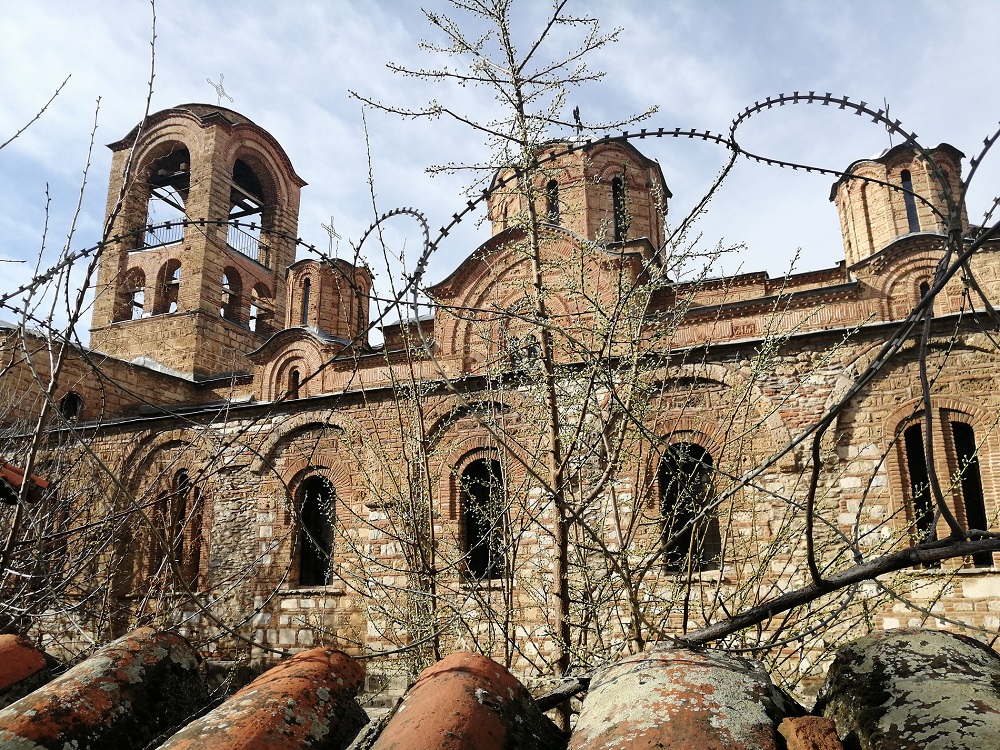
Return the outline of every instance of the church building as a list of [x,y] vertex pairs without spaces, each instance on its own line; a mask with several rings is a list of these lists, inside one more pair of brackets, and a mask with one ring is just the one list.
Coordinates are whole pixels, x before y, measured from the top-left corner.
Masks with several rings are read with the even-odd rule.
[[[699,269],[664,226],[670,192],[659,165],[625,138],[553,141],[541,147],[532,172],[499,171],[484,201],[493,233],[443,280],[420,281],[427,306],[385,305],[368,266],[311,252],[297,237],[302,180],[280,143],[247,117],[219,106],[188,104],[157,112],[114,144],[107,208],[111,231],[100,247],[89,347],[51,340],[33,327],[3,323],[2,458],[25,468],[44,402],[48,413],[29,470],[42,483],[20,507],[15,492],[0,494],[0,528],[18,577],[1,583],[26,603],[4,626],[39,632],[66,651],[148,624],[174,628],[222,660],[267,660],[288,651],[326,643],[356,654],[393,653],[395,668],[410,673],[456,647],[479,649],[525,675],[548,675],[562,653],[576,669],[692,633],[810,583],[806,520],[811,516],[813,557],[823,574],[949,535],[951,519],[965,529],[996,530],[1000,508],[1000,362],[994,306],[1000,297],[999,246],[988,241],[933,295],[949,234],[960,222],[966,248],[977,235],[952,197],[960,195],[963,153],[945,143],[926,152],[905,144],[847,166],[829,193],[843,232],[844,256],[827,268],[776,278],[760,272],[717,278]],[[1000,579],[994,554],[982,551],[851,585],[725,639],[775,666],[791,687],[812,676],[828,649],[862,631],[918,626],[963,632],[992,644],[1000,627]],[[556,532],[562,502],[569,539]],[[45,395],[53,364],[62,356],[54,387]],[[814,427],[830,413],[814,451]]]

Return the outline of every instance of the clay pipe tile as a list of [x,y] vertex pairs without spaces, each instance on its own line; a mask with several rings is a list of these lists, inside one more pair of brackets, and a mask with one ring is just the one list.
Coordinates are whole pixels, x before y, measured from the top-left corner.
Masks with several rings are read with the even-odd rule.
[[47,682],[51,678],[49,667],[57,663],[35,647],[26,639],[10,634],[2,634],[0,638],[0,709],[24,696]]
[[45,655],[25,639],[15,635],[3,634],[0,638],[0,694],[5,692],[14,685],[43,670],[46,666]]
[[777,750],[785,744],[778,735],[776,723],[786,716],[799,714],[802,710],[776,688],[759,662],[719,652],[676,649],[645,652],[618,662],[594,676],[570,742],[570,750],[592,750],[674,748],[725,748],[729,750]]
[[490,659],[477,654],[461,652],[451,655],[425,670],[407,693],[401,705],[373,746],[371,750],[515,750],[525,750],[565,748],[566,737],[536,706],[526,688],[503,667]]
[[343,652],[321,648],[315,648],[298,654],[266,672],[209,713],[185,727],[162,745],[159,750],[193,750],[197,748],[216,750],[288,750],[303,748],[345,748],[368,719],[354,698],[363,683],[364,667]]
[[181,725],[207,703],[207,693],[199,672],[199,658],[187,642],[179,636],[143,628],[113,642],[51,682],[0,711],[0,747],[19,747],[61,750],[66,747],[82,750],[105,748],[121,749],[140,748],[164,732]]

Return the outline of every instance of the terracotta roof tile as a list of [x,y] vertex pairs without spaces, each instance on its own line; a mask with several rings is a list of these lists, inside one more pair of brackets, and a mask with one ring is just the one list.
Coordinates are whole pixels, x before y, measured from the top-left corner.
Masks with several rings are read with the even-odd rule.
[[207,702],[207,695],[199,673],[199,658],[185,640],[175,635],[155,632],[146,627],[110,644],[51,682],[0,711],[0,747],[46,748],[84,750],[102,748],[141,748],[164,731],[181,725]]
[[2,634],[0,638],[0,709],[19,699],[48,681],[50,677],[45,654],[36,648],[26,639],[10,634]]
[[[839,650],[815,715],[809,716],[773,684],[758,662],[717,651],[655,650],[624,659],[594,675],[571,738],[556,728],[517,679],[495,661],[473,653],[454,653],[422,672],[381,734],[374,723],[351,746],[352,750],[502,750],[564,750],[611,750],[653,748],[832,750],[854,747],[888,750],[907,748],[1000,748],[1000,656],[972,639],[934,631],[891,631],[862,639]],[[0,713],[0,748],[142,748],[198,713],[207,699],[192,649],[177,636],[141,630],[106,647],[85,662]],[[301,653],[273,668],[206,715],[189,723],[160,746],[160,750],[346,748],[366,719],[354,697],[365,675],[360,664],[341,652],[320,648]],[[0,639],[0,665],[10,668],[3,660],[5,639]],[[13,638],[15,650],[25,645]]]
[[[24,480],[24,471],[0,457],[0,502],[8,504],[16,503],[19,491]],[[41,492],[49,486],[48,482],[36,476],[30,476],[29,499],[36,500]]]
[[15,635],[5,634],[0,636],[0,692],[6,691],[10,687],[42,670],[46,667],[45,655],[27,640]]
[[502,750],[506,748],[524,750],[565,748],[565,736],[552,722],[539,711],[525,687],[502,666],[489,658],[474,653],[460,652],[449,656],[423,671],[406,695],[402,704],[372,747],[373,750]]
[[164,743],[159,750],[291,750],[299,748],[344,748],[369,719],[354,698],[363,683],[364,669],[357,661],[340,651],[316,648],[298,654],[266,672],[205,716],[191,723]]

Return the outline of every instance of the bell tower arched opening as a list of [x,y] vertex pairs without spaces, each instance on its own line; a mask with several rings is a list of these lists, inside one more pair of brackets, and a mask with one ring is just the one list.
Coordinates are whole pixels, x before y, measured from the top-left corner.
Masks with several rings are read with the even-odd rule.
[[[150,115],[140,128],[110,146],[114,153],[108,205],[115,222],[99,268],[91,341],[95,348],[122,359],[149,358],[194,380],[252,371],[253,364],[244,355],[257,349],[273,332],[271,321],[285,319],[286,269],[294,263],[300,188],[305,184],[294,171],[284,150],[269,134],[243,116],[225,108],[202,104],[187,104]],[[134,281],[141,271],[144,284],[141,296]]]

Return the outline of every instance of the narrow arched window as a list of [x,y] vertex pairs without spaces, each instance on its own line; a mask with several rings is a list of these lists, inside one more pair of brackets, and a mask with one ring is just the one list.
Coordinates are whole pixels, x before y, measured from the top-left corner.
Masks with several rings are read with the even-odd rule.
[[220,309],[220,314],[223,318],[238,323],[242,323],[242,283],[238,272],[233,267],[227,267],[222,276],[222,305]]
[[191,486],[190,477],[186,469],[181,469],[175,475],[173,483],[173,490],[170,496],[169,505],[168,540],[171,546],[173,560],[179,564],[183,565],[185,533],[188,517],[188,505]]
[[550,180],[546,186],[547,218],[548,223],[555,225],[560,225],[559,183],[555,180]]
[[904,430],[904,445],[909,483],[909,501],[916,538],[918,542],[933,540],[935,536],[935,510],[930,491],[928,471],[921,424],[914,424]]
[[462,528],[467,571],[470,577],[476,579],[499,579],[505,575],[506,506],[503,475],[500,463],[497,459],[478,459],[469,464],[460,476],[462,500]]
[[177,311],[178,306],[181,271],[181,261],[177,259],[170,259],[161,267],[157,277],[157,297],[154,301],[154,314],[172,313]]
[[629,218],[627,214],[627,210],[625,187],[624,182],[621,178],[617,177],[612,180],[612,196],[614,231],[614,242],[624,242],[627,236],[629,224]]
[[71,422],[77,421],[81,414],[83,409],[83,398],[77,393],[71,390],[63,396],[59,403],[59,412],[64,419]]
[[273,332],[273,325],[274,313],[270,290],[263,283],[259,283],[252,288],[252,299],[250,307],[249,328],[260,336],[270,336]]
[[158,573],[169,574],[176,568],[187,585],[195,585],[199,575],[202,532],[201,526],[202,520],[201,495],[199,488],[192,483],[188,469],[182,468],[174,473],[169,488],[160,494],[153,508],[152,518],[160,531],[165,548],[155,537],[151,540],[151,554],[149,560],[149,572],[152,576]]
[[311,476],[304,480],[301,486],[298,506],[300,511],[299,556],[299,584],[305,586],[321,586],[329,584],[332,578],[332,557],[334,538],[335,514],[335,492],[330,482],[322,476]]
[[696,443],[684,442],[669,446],[664,452],[658,468],[663,542],[666,547],[664,562],[668,570],[699,570],[717,568],[721,549],[721,539],[718,521],[713,506],[715,500],[714,463],[708,451]]
[[913,194],[913,186],[911,177],[911,173],[907,170],[903,170],[901,174],[902,187],[904,191],[903,196],[907,219],[909,232],[916,232],[920,231],[920,227],[915,198]]
[[123,276],[119,290],[119,304],[116,312],[115,321],[137,320],[143,317],[145,305],[145,275],[140,268],[131,268]]
[[299,398],[300,380],[300,373],[297,368],[293,368],[289,374],[289,378],[287,394],[289,399],[295,399]]
[[[963,422],[953,421],[951,424],[958,467],[957,483],[960,487],[965,509],[966,525],[968,529],[986,531],[988,527],[988,521],[975,436],[973,427]],[[993,567],[993,557],[991,552],[986,551],[973,554],[973,563],[975,567]]]
[[309,277],[306,277],[302,282],[302,297],[301,308],[300,325],[305,326],[309,326],[309,309],[310,303],[311,281]]

